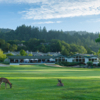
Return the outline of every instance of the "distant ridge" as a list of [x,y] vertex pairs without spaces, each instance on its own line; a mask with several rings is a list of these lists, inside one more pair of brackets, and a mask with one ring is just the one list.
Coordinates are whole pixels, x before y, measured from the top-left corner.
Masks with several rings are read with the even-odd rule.
[[70,33],[68,34],[72,35],[76,33],[81,34],[79,35],[91,33],[90,34],[92,33],[93,34],[98,34],[100,32],[96,33],[84,31],[65,31],[66,34]]
[[9,32],[13,29],[4,28],[0,28],[0,32],[7,33],[5,32]]

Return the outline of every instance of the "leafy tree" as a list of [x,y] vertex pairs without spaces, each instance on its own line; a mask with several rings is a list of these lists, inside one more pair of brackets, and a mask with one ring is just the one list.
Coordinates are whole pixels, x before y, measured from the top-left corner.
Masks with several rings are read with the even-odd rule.
[[0,40],[0,47],[5,44],[5,40],[1,39]]
[[5,55],[7,56],[13,56],[13,54],[12,53],[8,53],[8,54]]
[[87,51],[83,46],[79,46],[79,53],[84,54],[88,53],[87,52]]
[[61,52],[62,55],[69,56],[70,55],[68,51],[65,49]]
[[33,54],[28,54],[28,56],[33,56]]
[[36,46],[39,45],[39,43],[38,39],[34,38],[32,38],[26,43],[29,48],[29,50],[36,51],[36,49],[37,51]]
[[10,48],[10,44],[8,43],[4,43],[6,44],[2,46],[2,48],[4,51],[8,51]]
[[71,44],[70,46],[71,50],[70,48],[71,52],[78,53],[79,53],[80,49],[79,51],[79,46],[78,46],[75,44]]
[[39,51],[44,52],[46,52],[46,49],[43,43],[41,46],[40,44]]
[[[98,38],[94,41],[99,42],[100,42],[100,35],[99,33],[99,38]],[[97,55],[100,59],[100,48],[97,53]]]
[[10,51],[12,51],[17,50],[17,46],[18,45],[14,44],[10,46]]
[[53,55],[47,54],[47,56],[51,56]]
[[62,46],[60,41],[58,41],[56,45],[56,49],[58,49],[56,51],[58,52],[62,50]]
[[99,33],[99,38],[95,39],[96,42],[100,42],[100,35]]
[[53,39],[52,41],[51,39],[50,47],[50,51],[54,52],[58,52],[62,50],[62,48],[61,41],[59,40]]
[[93,51],[86,45],[84,46],[87,51],[87,54],[93,54]]
[[25,50],[20,50],[20,55],[22,56],[26,56],[27,54]]
[[2,53],[4,52],[0,49],[0,60],[1,62],[5,60],[3,59],[6,59],[6,55]]

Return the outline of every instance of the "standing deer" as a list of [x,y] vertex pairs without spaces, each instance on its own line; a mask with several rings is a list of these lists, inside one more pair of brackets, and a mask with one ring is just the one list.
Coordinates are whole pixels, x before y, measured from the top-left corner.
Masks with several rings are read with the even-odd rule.
[[1,76],[0,81],[0,89],[1,87],[1,83],[4,82],[5,84],[5,90],[7,88],[7,84],[11,85],[10,86],[11,89],[12,87],[12,83],[10,83],[10,81],[6,78],[2,78]]
[[61,80],[58,79],[58,83],[57,86],[64,86],[64,85]]

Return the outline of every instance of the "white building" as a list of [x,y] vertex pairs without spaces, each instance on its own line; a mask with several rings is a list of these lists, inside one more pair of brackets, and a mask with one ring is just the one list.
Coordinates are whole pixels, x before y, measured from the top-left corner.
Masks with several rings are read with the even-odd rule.
[[81,62],[87,64],[87,62],[92,61],[94,65],[95,64],[98,64],[99,63],[99,59],[96,55],[90,54],[76,54],[72,56],[66,58],[67,60],[67,62]]
[[65,62],[79,62],[85,64],[87,64],[87,62],[92,61],[94,65],[95,64],[98,64],[99,62],[99,60],[97,56],[90,54],[75,54],[75,55],[67,57],[68,56],[61,56],[63,55],[57,56],[11,56],[7,57],[9,58],[10,63],[14,63],[25,64],[25,62],[28,62],[26,64],[31,63],[29,64],[34,64],[34,63],[38,64],[45,63],[50,63]]

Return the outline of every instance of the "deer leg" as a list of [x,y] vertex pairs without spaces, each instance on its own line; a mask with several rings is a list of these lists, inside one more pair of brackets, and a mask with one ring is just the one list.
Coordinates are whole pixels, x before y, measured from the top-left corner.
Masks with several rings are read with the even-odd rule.
[[7,83],[5,83],[5,90],[7,87]]

